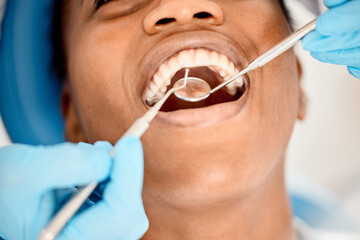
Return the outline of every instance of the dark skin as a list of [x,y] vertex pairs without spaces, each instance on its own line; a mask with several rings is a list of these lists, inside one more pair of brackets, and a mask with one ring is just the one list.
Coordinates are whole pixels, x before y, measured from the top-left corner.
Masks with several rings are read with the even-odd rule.
[[[145,171],[143,193],[143,202],[151,227],[142,239],[296,239],[291,219],[291,213],[284,181],[284,159],[286,148],[296,120],[304,117],[306,101],[300,85],[301,70],[293,51],[288,51],[262,68],[249,74],[250,85],[245,94],[236,102],[239,106],[233,114],[203,126],[178,126],[156,118],[142,139],[145,159]],[[102,6],[95,12],[92,0],[68,1],[64,10],[64,41],[67,64],[67,80],[64,90],[64,107],[67,140],[74,142],[83,141],[93,143],[100,140],[106,140],[115,143],[136,119],[146,112],[147,107],[141,97],[149,81],[144,73],[149,65],[147,57],[160,42],[180,38],[190,32],[185,41],[195,41],[198,47],[215,33],[220,36],[211,43],[218,46],[226,45],[225,39],[230,39],[248,63],[277,43],[291,32],[278,2],[274,0],[230,1],[212,0],[159,0],[113,1]],[[175,21],[158,27],[155,22],[166,17],[173,17]],[[207,12],[212,16],[208,18],[193,18],[194,13]],[[226,102],[221,108],[231,108]]]

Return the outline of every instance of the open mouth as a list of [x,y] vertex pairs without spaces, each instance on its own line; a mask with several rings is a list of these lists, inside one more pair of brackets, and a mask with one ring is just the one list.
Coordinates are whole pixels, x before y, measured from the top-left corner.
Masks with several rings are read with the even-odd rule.
[[[225,81],[239,72],[234,63],[225,55],[216,51],[203,48],[192,48],[180,51],[164,61],[159,67],[148,84],[143,95],[144,100],[148,106],[152,106],[162,98],[168,90],[172,88],[176,81],[184,77],[186,67],[190,69],[189,76],[199,78],[204,80],[213,88]],[[186,109],[202,108],[223,103],[237,101],[245,92],[248,85],[248,81],[246,77],[238,79],[212,94],[207,99],[197,102],[188,102],[180,99],[173,95],[166,101],[161,110],[163,112],[173,112]]]

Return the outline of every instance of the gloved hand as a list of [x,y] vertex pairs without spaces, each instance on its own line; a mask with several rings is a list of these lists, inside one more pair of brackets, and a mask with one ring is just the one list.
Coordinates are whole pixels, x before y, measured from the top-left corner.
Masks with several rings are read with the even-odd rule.
[[109,153],[112,147],[109,142],[99,142],[93,145],[83,143],[78,145],[67,143],[49,147],[33,147],[22,145],[14,145],[0,149],[0,236],[8,240],[37,239],[41,231],[49,222],[60,199],[56,199],[55,189],[67,188],[76,185],[86,185],[93,182],[100,182],[108,178],[110,179],[105,188],[102,201],[74,216],[61,233],[57,239],[65,240],[88,239],[139,239],[146,231],[149,224],[143,208],[141,195],[143,179],[143,157],[140,139],[133,137],[125,137],[118,142],[115,147],[115,156],[112,160]]
[[360,78],[360,0],[324,0],[325,5],[331,9],[318,17],[316,30],[305,37],[302,42],[304,50],[309,50],[312,56],[323,62],[344,65],[348,65],[348,71],[355,77]]

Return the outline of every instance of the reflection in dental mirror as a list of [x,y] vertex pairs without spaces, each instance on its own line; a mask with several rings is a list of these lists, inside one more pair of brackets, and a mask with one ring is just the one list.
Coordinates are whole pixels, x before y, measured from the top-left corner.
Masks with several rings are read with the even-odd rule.
[[[205,81],[199,78],[193,77],[188,77],[186,87],[180,89],[175,91],[174,93],[176,97],[185,101],[192,102],[197,102],[205,99],[209,96],[211,92],[211,88],[209,84]],[[174,84],[174,88],[184,85],[185,78],[183,78],[179,80]]]

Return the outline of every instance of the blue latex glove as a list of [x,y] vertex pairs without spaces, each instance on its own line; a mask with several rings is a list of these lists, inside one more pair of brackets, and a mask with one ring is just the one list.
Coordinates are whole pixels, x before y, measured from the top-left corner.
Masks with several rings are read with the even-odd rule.
[[355,77],[360,78],[360,0],[324,0],[325,5],[330,9],[318,17],[316,30],[305,37],[302,41],[304,50],[309,50],[312,56],[321,61],[324,62],[348,66],[348,71]]
[[103,200],[93,206],[74,216],[57,239],[63,240],[90,239],[139,239],[146,231],[149,224],[143,207],[141,195],[143,179],[143,156],[141,143],[139,139],[134,137],[127,137],[120,140],[116,145],[115,156],[113,160],[108,153],[112,147],[109,142],[99,142],[93,145],[83,143],[76,145],[68,143],[49,147],[33,147],[22,145],[14,145],[0,149],[0,236],[7,240],[30,239],[37,239],[41,231],[51,219],[59,201],[54,190],[71,187],[75,185],[86,185],[93,182],[99,182],[109,178],[110,180],[104,190]]

